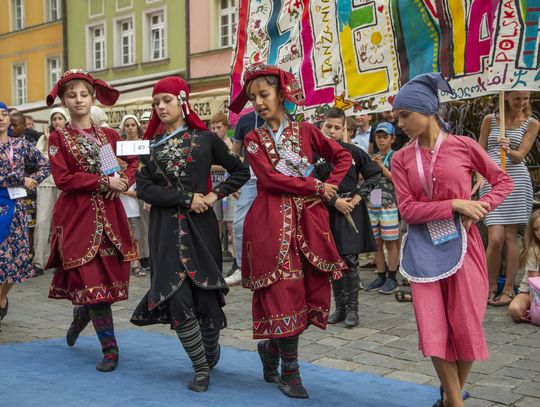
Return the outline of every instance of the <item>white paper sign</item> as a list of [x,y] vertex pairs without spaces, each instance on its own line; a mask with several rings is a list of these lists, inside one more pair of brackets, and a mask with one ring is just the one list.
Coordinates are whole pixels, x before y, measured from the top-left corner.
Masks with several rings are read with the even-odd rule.
[[8,188],[7,188],[10,200],[11,199],[12,200],[20,198],[23,198],[27,196],[27,192],[25,188],[21,187],[10,187]]
[[130,141],[118,141],[117,143],[116,156],[141,155],[150,155],[150,140],[132,140]]

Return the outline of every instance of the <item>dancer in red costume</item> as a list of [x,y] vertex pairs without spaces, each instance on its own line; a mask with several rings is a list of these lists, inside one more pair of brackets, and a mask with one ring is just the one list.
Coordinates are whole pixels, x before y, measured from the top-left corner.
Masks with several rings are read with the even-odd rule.
[[[247,102],[251,101],[257,113],[265,122],[264,126],[251,132],[244,141],[250,164],[257,178],[257,196],[246,217],[244,228],[242,269],[242,285],[254,291],[252,309],[254,338],[267,340],[259,341],[258,348],[263,365],[264,380],[277,383],[281,391],[289,397],[307,398],[308,394],[301,381],[298,364],[298,337],[311,323],[325,330],[330,307],[330,279],[332,272],[336,278],[347,268],[337,251],[329,225],[327,210],[321,202],[335,196],[339,184],[350,168],[352,161],[351,155],[336,142],[327,138],[314,126],[306,122],[297,123],[288,119],[284,105],[284,100],[301,105],[304,100],[300,86],[293,75],[273,66],[258,64],[248,68],[244,77],[244,87],[229,109],[239,113]],[[324,183],[311,176],[313,152],[334,164],[334,171]],[[277,374],[281,357],[281,375]]]
[[137,253],[124,209],[119,197],[133,183],[137,162],[136,157],[123,157],[128,165],[123,176],[114,176],[119,168],[115,157],[116,141],[121,140],[115,130],[95,126],[90,120],[90,110],[95,96],[103,105],[114,105],[120,92],[81,70],[72,70],[64,73],[47,98],[47,104],[51,107],[57,95],[70,114],[72,122],[64,129],[57,129],[51,134],[49,142],[49,157],[54,181],[62,192],[53,210],[51,253],[47,268],[58,268],[50,286],[49,298],[71,300],[75,307],[73,321],[67,333],[66,339],[69,346],[74,345],[80,333],[91,320],[101,343],[104,358],[95,368],[106,373],[115,369],[118,362],[118,348],[114,334],[111,306],[114,302],[127,299],[130,270],[130,261],[137,259]]

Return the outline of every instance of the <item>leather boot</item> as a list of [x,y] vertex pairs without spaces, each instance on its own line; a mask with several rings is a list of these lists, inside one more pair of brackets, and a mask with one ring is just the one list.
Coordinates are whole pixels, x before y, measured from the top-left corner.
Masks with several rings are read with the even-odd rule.
[[328,321],[329,324],[335,324],[339,322],[344,321],[346,316],[346,293],[345,281],[346,277],[345,274],[341,279],[337,280],[332,280],[332,287],[334,296],[335,306],[335,311],[329,316]]
[[351,328],[359,325],[358,304],[359,285],[360,281],[357,269],[352,267],[346,274],[344,274],[347,296],[345,324],[347,328]]

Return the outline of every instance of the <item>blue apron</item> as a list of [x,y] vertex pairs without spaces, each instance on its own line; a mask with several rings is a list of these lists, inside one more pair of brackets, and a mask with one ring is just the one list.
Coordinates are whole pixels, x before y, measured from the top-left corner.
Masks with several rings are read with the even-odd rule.
[[10,232],[11,225],[13,218],[15,209],[16,201],[9,198],[9,194],[7,188],[0,188],[0,245],[6,239]]

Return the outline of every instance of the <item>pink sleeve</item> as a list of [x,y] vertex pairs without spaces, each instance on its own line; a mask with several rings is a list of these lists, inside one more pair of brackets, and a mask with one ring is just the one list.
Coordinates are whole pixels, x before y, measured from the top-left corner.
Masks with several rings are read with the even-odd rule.
[[452,200],[436,201],[418,201],[413,194],[412,189],[410,185],[411,179],[402,162],[403,150],[393,155],[391,163],[393,180],[395,188],[398,207],[400,213],[403,219],[409,224],[422,224],[431,221],[453,218],[452,204]]
[[492,187],[491,191],[480,199],[480,201],[484,201],[490,204],[490,211],[492,211],[503,202],[506,197],[513,191],[514,185],[513,181],[508,174],[498,167],[496,163],[492,160],[483,148],[475,141],[468,138],[470,147],[469,149],[471,156],[471,162],[474,169],[483,176],[484,176]]

